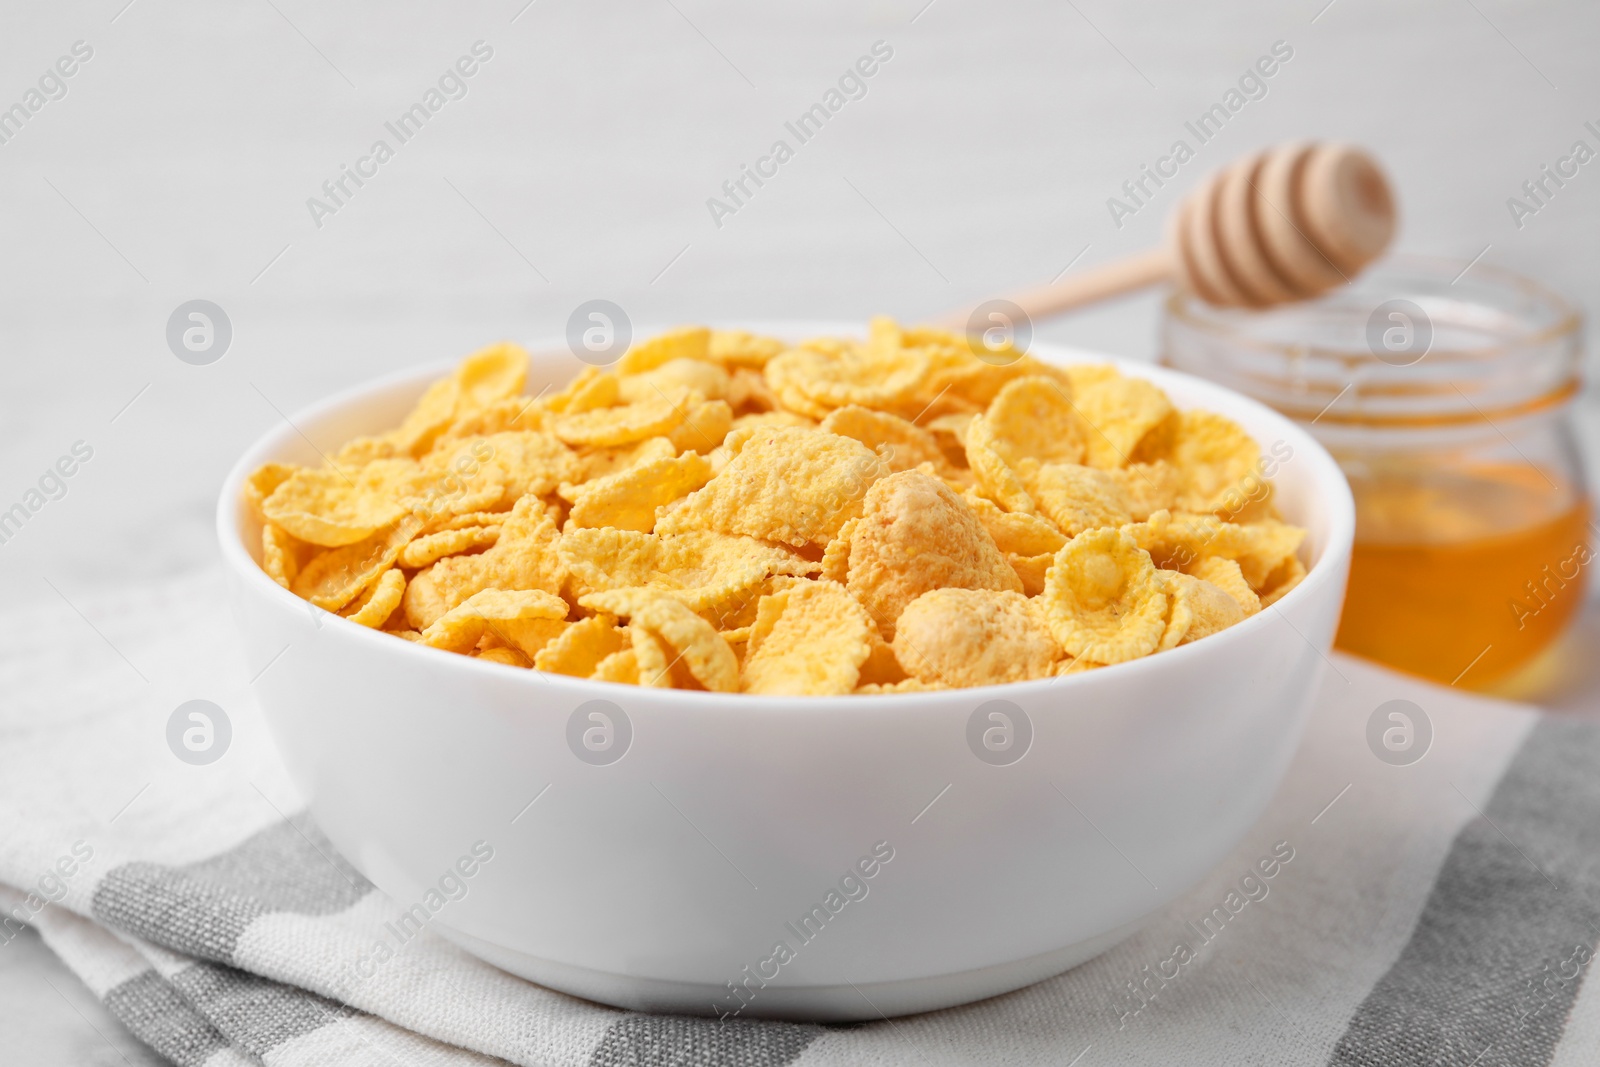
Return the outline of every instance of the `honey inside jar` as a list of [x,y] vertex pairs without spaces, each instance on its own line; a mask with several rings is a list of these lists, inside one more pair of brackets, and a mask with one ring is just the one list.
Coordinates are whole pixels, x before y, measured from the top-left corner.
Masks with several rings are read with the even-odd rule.
[[1408,673],[1462,688],[1518,688],[1537,699],[1549,650],[1584,602],[1594,531],[1583,458],[1572,423],[1572,403],[1581,385],[1581,317],[1566,300],[1530,279],[1483,264],[1394,257],[1317,300],[1257,311],[1213,308],[1184,293],[1169,299],[1164,327],[1164,362],[1253,396],[1302,424],[1330,451],[1350,481],[1356,508],[1355,549],[1336,647]]
[[1342,649],[1444,683],[1479,689],[1508,677],[1552,643],[1582,603],[1588,578],[1590,510],[1582,494],[1545,478],[1539,470],[1522,465],[1486,464],[1471,468],[1420,473],[1383,472],[1351,478],[1359,516],[1351,573],[1337,644]]

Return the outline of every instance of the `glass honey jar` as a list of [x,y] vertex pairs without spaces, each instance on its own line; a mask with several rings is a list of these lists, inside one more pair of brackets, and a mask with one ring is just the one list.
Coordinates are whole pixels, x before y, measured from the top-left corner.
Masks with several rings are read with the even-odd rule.
[[1564,299],[1524,277],[1485,266],[1398,257],[1318,300],[1260,311],[1215,308],[1181,291],[1169,298],[1163,329],[1163,362],[1253,396],[1307,426],[1339,462],[1350,481],[1357,506],[1357,538],[1337,647],[1429,679],[1483,690],[1509,679],[1554,642],[1581,605],[1594,553],[1588,484],[1572,422],[1572,402],[1581,385],[1581,317]]

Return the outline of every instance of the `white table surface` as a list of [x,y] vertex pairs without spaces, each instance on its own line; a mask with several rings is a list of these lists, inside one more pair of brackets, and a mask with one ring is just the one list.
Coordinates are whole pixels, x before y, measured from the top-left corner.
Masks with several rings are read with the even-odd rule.
[[[459,354],[490,339],[557,336],[578,302],[604,296],[640,322],[922,316],[1155,244],[1180,189],[1171,185],[1117,229],[1105,203],[1280,40],[1294,55],[1180,174],[1182,188],[1236,154],[1304,135],[1359,140],[1385,160],[1405,210],[1400,248],[1523,269],[1586,302],[1600,273],[1600,161],[1586,166],[1518,229],[1505,203],[1527,181],[1600,124],[1600,7],[1580,2],[1327,0],[1184,2],[881,0],[762,7],[703,0],[586,4],[566,0],[318,5],[304,0],[179,5],[166,0],[102,0],[9,8],[0,18],[0,108],[10,106],[77,40],[94,53],[0,153],[0,511],[78,440],[90,442],[95,456],[0,552],[5,605],[86,596],[110,584],[190,570],[214,559],[209,516],[224,468],[283,413],[384,370]],[[141,1063],[149,1060],[31,936],[0,948],[0,1045],[16,1063]],[[880,39],[895,51],[854,100],[719,229],[704,203]],[[318,229],[305,204],[479,39],[495,50],[467,87]],[[1038,336],[1142,358],[1157,351],[1157,301],[1143,298],[1038,328]],[[166,347],[164,325],[176,305],[200,297],[222,305],[234,326],[231,349],[210,367],[181,364]],[[1594,708],[1600,673],[1581,663],[1542,696],[1551,707]],[[1600,614],[1591,607],[1579,631],[1600,638]]]

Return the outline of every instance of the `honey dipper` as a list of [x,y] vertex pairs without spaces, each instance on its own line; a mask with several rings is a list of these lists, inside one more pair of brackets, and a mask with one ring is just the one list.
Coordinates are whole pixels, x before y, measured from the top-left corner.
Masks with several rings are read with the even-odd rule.
[[[1347,281],[1385,250],[1395,230],[1396,211],[1389,183],[1373,159],[1360,148],[1345,144],[1302,142],[1273,147],[1240,160],[1208,178],[1178,205],[1169,220],[1168,245],[1068,276],[1059,281],[1005,298],[1034,320],[1171,280],[1213,305],[1258,308],[1314,297]],[[949,329],[983,328],[963,314],[944,320]]]

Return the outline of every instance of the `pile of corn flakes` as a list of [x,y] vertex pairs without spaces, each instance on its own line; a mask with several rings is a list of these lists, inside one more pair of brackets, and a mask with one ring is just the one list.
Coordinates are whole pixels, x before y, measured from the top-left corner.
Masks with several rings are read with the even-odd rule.
[[249,477],[246,496],[263,523],[261,566],[277,582],[319,608],[410,641],[519,668],[646,686],[764,694],[892,693],[1040,679],[1128,661],[1206,637],[1274,603],[1306,574],[1297,554],[1305,531],[1278,521],[1258,445],[1231,420],[1202,411],[1177,411],[1158,387],[1101,364],[1054,368],[1013,350],[976,352],[961,336],[876,319],[866,340],[821,338],[793,344],[740,332],[684,328],[632,347],[610,371],[589,367],[557,393],[523,395],[529,355],[510,343],[483,349],[429,388],[397,429],[350,441],[318,468],[268,464]]

